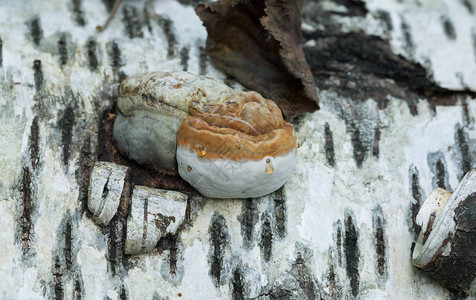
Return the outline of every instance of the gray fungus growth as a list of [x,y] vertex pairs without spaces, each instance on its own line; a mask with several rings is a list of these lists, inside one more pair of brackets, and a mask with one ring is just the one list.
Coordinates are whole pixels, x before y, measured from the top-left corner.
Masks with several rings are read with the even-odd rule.
[[273,101],[263,98],[259,93],[236,91],[212,78],[194,75],[186,72],[156,72],[132,76],[123,81],[119,88],[118,111],[113,130],[114,141],[121,154],[145,166],[166,174],[178,174],[205,196],[215,198],[241,198],[258,197],[274,191],[281,187],[293,173],[296,160],[297,142],[293,126],[284,120],[280,109]]

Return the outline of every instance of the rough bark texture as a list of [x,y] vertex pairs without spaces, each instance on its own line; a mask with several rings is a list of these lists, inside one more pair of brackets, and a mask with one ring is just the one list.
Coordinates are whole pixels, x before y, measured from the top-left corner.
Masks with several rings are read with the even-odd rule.
[[[220,79],[237,88],[239,84],[214,68],[204,50],[207,34],[194,10],[195,1],[138,1],[125,2],[105,33],[97,33],[96,29],[107,17],[112,1],[83,0],[65,1],[25,1],[0,1],[0,230],[0,299],[23,299],[160,299],[164,298],[203,299],[338,299],[347,298],[370,299],[449,299],[454,294],[411,265],[411,245],[415,237],[414,215],[422,200],[438,185],[452,191],[466,171],[476,167],[476,104],[471,97],[476,90],[475,5],[470,1],[308,1],[304,4],[303,29],[307,38],[304,48],[320,90],[321,110],[296,118],[294,122],[300,145],[295,173],[281,190],[255,200],[213,200],[202,197],[180,181],[172,182],[166,177],[147,175],[147,170],[137,169],[141,183],[156,187],[182,189],[190,194],[185,223],[176,235],[165,237],[150,255],[124,256],[123,251],[131,191],[136,182],[131,178],[125,188],[118,213],[107,227],[97,227],[86,207],[88,170],[96,159],[110,160],[103,150],[107,142],[107,112],[113,111],[115,98],[113,90],[124,76],[156,70],[186,70]],[[474,283],[465,297],[476,298]],[[328,58],[327,63],[320,60],[319,52]],[[418,81],[409,75],[416,70]],[[428,86],[434,92],[424,93]]]
[[476,266],[474,262],[476,261],[476,212],[474,208],[476,207],[476,191],[468,196],[465,200],[460,203],[456,209],[454,219],[456,224],[455,229],[455,233],[447,237],[446,243],[450,242],[452,251],[449,255],[444,256],[438,253],[429,265],[425,266],[424,270],[430,273],[449,288],[459,290],[465,290],[470,287],[476,275]]

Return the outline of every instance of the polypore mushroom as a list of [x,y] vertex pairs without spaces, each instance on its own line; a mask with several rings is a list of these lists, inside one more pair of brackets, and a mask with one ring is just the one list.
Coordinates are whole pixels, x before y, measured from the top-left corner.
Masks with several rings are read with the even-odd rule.
[[258,197],[280,188],[293,172],[296,158],[296,139],[292,125],[284,121],[281,111],[273,101],[265,99],[258,93],[234,91],[222,83],[207,77],[202,77],[183,72],[172,73],[152,73],[133,76],[125,80],[119,88],[118,113],[114,126],[113,133],[117,148],[124,155],[142,164],[167,173],[175,173],[177,155],[178,173],[195,188],[205,196],[219,198],[237,198]]
[[164,173],[176,174],[176,166],[175,153],[177,132],[184,119],[188,117],[189,104],[194,101],[213,103],[223,102],[226,96],[232,93],[232,89],[220,82],[210,78],[198,76],[185,72],[157,72],[136,75],[129,77],[120,84],[118,95],[118,113],[114,123],[113,134],[116,146],[121,154],[141,164]]
[[177,135],[177,158],[179,174],[202,194],[209,197],[220,198],[237,198],[258,197],[274,191],[284,184],[293,171],[296,159],[296,148],[297,144],[293,126],[284,121],[280,110],[274,102],[263,98],[260,94],[253,92],[237,92],[228,97],[226,103],[218,104],[206,104],[198,102],[193,102],[190,107],[190,116],[182,124]]

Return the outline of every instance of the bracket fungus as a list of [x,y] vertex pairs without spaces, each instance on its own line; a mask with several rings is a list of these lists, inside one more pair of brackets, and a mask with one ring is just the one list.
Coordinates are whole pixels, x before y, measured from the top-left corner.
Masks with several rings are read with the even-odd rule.
[[143,165],[167,174],[176,174],[176,167],[175,154],[177,133],[181,124],[188,116],[188,107],[191,102],[198,101],[209,103],[222,103],[226,97],[232,93],[232,89],[220,82],[209,78],[197,76],[186,72],[157,72],[136,75],[129,77],[122,82],[119,88],[118,99],[118,113],[114,124],[113,135],[116,145],[121,154]]
[[284,120],[281,111],[273,101],[264,98],[256,92],[235,91],[222,83],[210,78],[198,76],[185,72],[161,73],[157,72],[132,76],[125,80],[119,88],[118,113],[114,126],[113,135],[117,147],[123,155],[142,164],[165,173],[176,174],[178,161],[178,174],[205,196],[217,198],[244,198],[261,196],[274,191],[283,185],[293,172],[296,159],[297,142],[293,126]]
[[190,116],[182,124],[179,130],[177,140],[177,157],[179,174],[200,192],[206,196],[217,198],[244,198],[261,196],[277,190],[289,177],[293,171],[296,158],[296,139],[292,125],[284,121],[280,110],[273,101],[265,99],[257,93],[237,92],[229,97],[226,103],[203,105],[194,101],[190,108]]
[[466,174],[455,191],[451,193],[442,189],[435,189],[424,202],[417,215],[417,222],[422,228],[413,253],[413,264],[437,279],[450,289],[464,291],[470,287],[476,276],[476,174],[476,168]]

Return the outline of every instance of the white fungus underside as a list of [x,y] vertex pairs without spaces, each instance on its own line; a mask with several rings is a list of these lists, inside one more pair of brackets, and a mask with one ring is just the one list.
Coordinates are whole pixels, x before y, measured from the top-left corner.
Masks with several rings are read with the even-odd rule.
[[[179,175],[183,178],[205,196],[213,198],[245,198],[262,196],[270,193],[281,187],[293,173],[296,162],[296,150],[294,149],[287,154],[281,155],[275,157],[267,156],[258,161],[244,160],[235,161],[228,159],[214,159],[199,156],[196,151],[187,147],[177,146],[177,158]],[[269,174],[266,171],[266,160],[269,159],[274,171]]]

